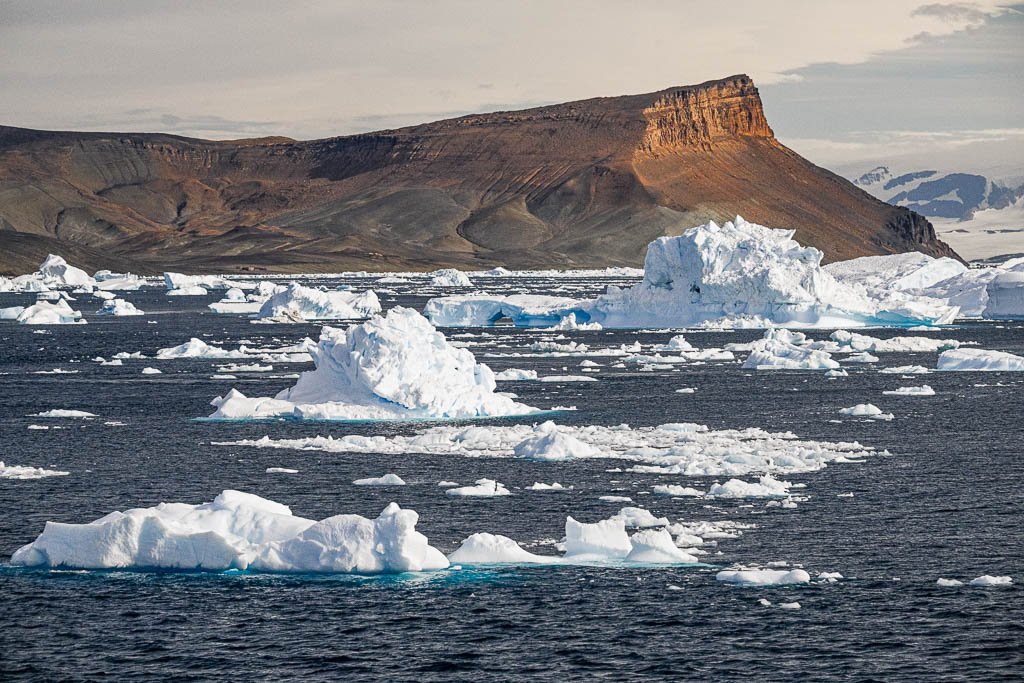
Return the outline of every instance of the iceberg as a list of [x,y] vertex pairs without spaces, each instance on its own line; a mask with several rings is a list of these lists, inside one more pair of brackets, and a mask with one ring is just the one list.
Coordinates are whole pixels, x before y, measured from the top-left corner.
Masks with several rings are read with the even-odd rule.
[[771,586],[805,584],[810,581],[810,575],[802,569],[783,570],[777,569],[748,569],[744,570],[727,570],[719,571],[716,575],[716,581],[743,585],[758,586]]
[[0,461],[0,479],[36,479],[57,476],[66,476],[70,474],[68,471],[52,470],[28,466],[14,465],[7,465],[2,461]]
[[138,309],[130,302],[121,299],[113,298],[104,301],[103,305],[95,314],[99,316],[140,316],[146,314]]
[[731,479],[722,484],[716,483],[711,486],[707,495],[711,497],[724,498],[765,498],[786,497],[790,495],[791,482],[778,480],[770,475],[763,475],[757,483],[752,483],[737,479]]
[[453,497],[498,497],[511,495],[509,490],[501,483],[491,479],[482,478],[476,481],[475,485],[465,486],[449,489],[445,491],[446,495]]
[[751,353],[743,364],[743,368],[762,370],[825,370],[838,369],[840,365],[828,352],[795,345],[793,341],[802,341],[802,335],[797,339],[789,331],[782,329],[768,329],[762,339],[751,344]]
[[435,324],[445,326],[491,325],[506,316],[517,326],[551,326],[572,315],[577,324],[599,324],[605,328],[685,327],[797,327],[888,326],[903,327],[950,323],[959,309],[939,299],[901,294],[872,295],[858,282],[840,282],[821,265],[822,251],[797,244],[792,230],[772,229],[737,218],[720,226],[713,221],[690,229],[678,237],[661,237],[648,245],[642,283],[626,288],[610,286],[605,294],[594,299],[575,300],[558,297],[539,297],[479,295],[437,298],[429,300],[424,312]]
[[28,325],[52,325],[85,324],[86,322],[82,317],[81,313],[72,309],[65,300],[61,299],[54,303],[39,301],[32,305],[24,308],[15,319],[17,323]]
[[85,271],[70,265],[62,257],[51,254],[42,262],[37,272],[38,277],[52,287],[74,287],[78,286],[91,287],[95,284],[93,279]]
[[451,419],[532,414],[540,411],[497,393],[494,375],[486,365],[479,364],[468,350],[454,347],[420,314],[410,309],[395,306],[384,316],[375,316],[365,323],[353,325],[346,329],[323,327],[318,345],[310,352],[317,369],[302,373],[294,386],[281,392],[274,398],[248,398],[236,390],[211,402],[217,409],[210,417],[214,419],[246,419],[279,417],[328,420],[425,419]]
[[166,288],[169,292],[177,290],[187,290],[201,288],[205,291],[211,289],[219,289],[228,290],[233,288],[240,289],[251,289],[256,286],[252,283],[232,281],[219,276],[211,275],[205,275],[195,276],[172,272],[165,272],[163,276]]
[[1024,371],[1024,357],[1005,352],[979,349],[957,349],[945,351],[939,355],[936,369],[940,371],[982,371],[1015,372]]
[[427,538],[415,530],[418,515],[391,502],[375,520],[345,513],[319,521],[293,516],[288,506],[247,493],[226,489],[211,502],[197,505],[164,502],[154,507],[114,512],[87,524],[48,522],[36,540],[18,549],[10,559],[13,566],[89,569],[162,569],[223,571],[228,569],[282,572],[393,573],[447,568],[450,564],[441,552],[429,545]]
[[618,560],[624,559],[633,549],[622,518],[610,518],[594,523],[580,523],[571,516],[566,518],[565,529],[565,558],[576,562]]
[[881,392],[885,395],[902,396],[934,396],[936,393],[932,387],[928,385],[924,385],[920,386],[916,386],[900,387],[894,390],[885,391]]
[[462,541],[460,547],[447,556],[450,563],[481,564],[548,564],[557,563],[562,559],[555,556],[542,556],[531,553],[522,548],[516,541],[505,536],[486,533],[475,533]]
[[570,434],[559,430],[558,426],[553,421],[547,421],[534,427],[534,434],[517,444],[513,450],[515,456],[540,461],[564,461],[580,458],[594,457],[600,454],[599,449],[581,441]]
[[431,278],[431,285],[440,287],[468,287],[472,286],[472,282],[466,274],[456,269],[451,268],[437,270],[429,274]]
[[891,414],[885,413],[879,408],[872,404],[858,404],[851,407],[840,409],[840,414],[848,416],[862,417],[879,420],[892,420],[894,416]]
[[639,532],[630,537],[631,550],[625,558],[626,562],[650,564],[693,564],[698,562],[697,558],[681,549],[675,545],[672,535],[664,529],[647,529]]
[[189,341],[174,347],[164,348],[157,350],[156,358],[164,360],[191,358],[206,359],[220,359],[245,358],[246,354],[241,350],[231,351],[207,344],[198,338],[192,338]]
[[1014,270],[1000,273],[991,279],[986,286],[987,302],[981,316],[990,319],[1017,319],[1024,318],[1024,270]]
[[1002,576],[982,575],[971,580],[968,584],[969,586],[982,587],[1008,586],[1013,584],[1012,576]]
[[340,290],[324,291],[308,287],[292,282],[283,289],[271,295],[260,307],[257,317],[263,319],[278,319],[292,321],[331,319],[362,319],[381,312],[382,308],[376,293],[371,290],[360,293]]
[[407,484],[402,478],[392,472],[379,477],[358,479],[352,482],[354,485],[363,486],[403,486]]

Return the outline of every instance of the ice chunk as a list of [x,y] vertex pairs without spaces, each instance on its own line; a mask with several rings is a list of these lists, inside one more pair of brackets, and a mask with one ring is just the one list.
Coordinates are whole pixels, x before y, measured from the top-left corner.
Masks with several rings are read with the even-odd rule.
[[237,282],[213,275],[204,275],[196,276],[170,272],[165,272],[163,277],[167,291],[178,290],[186,290],[192,288],[204,288],[204,294],[206,289],[251,289],[256,285],[245,282]]
[[192,286],[170,289],[166,291],[166,296],[204,296],[208,294],[208,292],[204,287],[197,285],[192,285]]
[[743,364],[744,368],[763,370],[804,370],[837,369],[841,365],[832,358],[828,352],[795,345],[789,331],[781,329],[771,329],[766,331],[764,337],[751,345],[751,353]]
[[236,391],[215,400],[214,404],[218,409],[211,417],[221,419],[272,417],[347,420],[428,418],[461,418],[530,414],[539,410],[516,402],[495,392],[494,375],[486,365],[478,364],[468,350],[454,347],[421,315],[410,309],[395,307],[385,316],[376,316],[363,324],[353,325],[346,330],[324,326],[317,347],[311,352],[317,369],[302,373],[294,387],[280,392],[275,399],[264,398],[250,399]]
[[936,393],[933,388],[928,385],[918,386],[900,387],[894,390],[882,392],[886,395],[905,396],[934,396]]
[[525,490],[536,491],[562,491],[571,490],[573,486],[566,487],[556,481],[551,484],[549,484],[538,482],[536,482],[529,486],[525,487]]
[[392,503],[374,521],[357,515],[338,515],[318,522],[293,516],[288,507],[247,493],[225,490],[211,504],[162,503],[154,507],[114,512],[85,525],[48,522],[42,534],[33,542],[17,550],[10,561],[13,565],[98,569],[104,568],[221,570],[242,569],[288,572],[341,572],[376,573],[414,571],[445,568],[449,565],[442,553],[429,545],[426,537],[415,531],[418,514]]
[[450,268],[435,271],[429,274],[431,278],[431,285],[441,287],[468,287],[472,286],[472,282],[466,274],[456,269]]
[[379,477],[358,479],[352,482],[354,485],[365,486],[403,486],[407,484],[402,478],[392,473],[388,473]]
[[55,303],[43,301],[38,301],[34,304],[24,308],[16,318],[17,323],[29,325],[52,325],[85,324],[80,312],[72,309],[65,300],[59,300]]
[[162,374],[162,372],[158,369],[150,367],[146,367],[141,370],[141,374],[146,375],[151,375]]
[[449,562],[471,564],[547,564],[560,562],[560,558],[553,556],[542,556],[528,552],[512,539],[504,536],[487,533],[475,533],[462,541],[460,547],[448,555]]
[[536,371],[527,369],[508,368],[495,374],[495,380],[500,381],[525,381],[538,379],[538,375]]
[[716,483],[711,486],[707,495],[712,497],[725,498],[756,498],[787,497],[790,493],[789,489],[793,484],[788,481],[780,481],[769,475],[763,475],[757,484],[736,479],[731,479],[722,484]]
[[979,349],[957,349],[946,351],[939,355],[937,366],[937,370],[944,371],[996,371],[1000,372],[1015,371],[1024,371],[1024,357],[1004,352]]
[[105,316],[137,316],[144,315],[144,312],[136,308],[132,303],[125,300],[115,298],[106,300],[102,306],[96,313],[96,315]]
[[571,516],[566,518],[565,531],[565,559],[577,562],[618,560],[625,559],[632,551],[632,546],[622,518],[615,517],[594,523],[580,523]]
[[292,282],[285,288],[269,297],[259,309],[258,317],[262,319],[277,319],[293,321],[325,319],[352,319],[365,318],[381,312],[382,308],[376,293],[371,290],[360,293],[340,290],[326,291],[311,288]]
[[879,408],[872,404],[857,404],[857,405],[839,410],[842,415],[861,417],[880,420],[892,420],[894,415],[885,413]]
[[982,314],[983,318],[994,319],[1015,319],[1024,318],[1024,270],[1013,270],[1005,272],[1000,272],[986,285],[987,303]]
[[983,575],[972,579],[969,583],[970,586],[983,587],[1006,586],[1012,585],[1013,581],[1011,576],[1001,576]]
[[[650,511],[643,508],[635,507],[624,507],[611,519],[621,519],[626,528],[634,528],[638,529],[667,526],[669,525],[669,520],[664,517],[655,517]],[[627,497],[625,501],[630,501]]]
[[963,582],[958,580],[954,579],[939,578],[936,582],[938,586],[945,587],[955,587],[964,586]]
[[475,485],[449,489],[445,491],[446,495],[454,497],[497,497],[510,495],[510,491],[502,484],[494,480],[483,478],[477,480]]
[[889,374],[926,374],[930,372],[928,368],[918,365],[910,365],[908,366],[899,366],[887,368],[883,368],[879,370],[880,373]]
[[54,409],[30,415],[31,417],[54,418],[93,418],[97,416],[92,413],[84,411],[67,409]]
[[0,479],[36,479],[55,476],[66,476],[70,473],[66,471],[52,470],[28,466],[14,465],[7,465],[2,461],[0,461]]
[[637,533],[630,537],[631,550],[624,561],[651,564],[698,563],[698,558],[684,551],[676,546],[670,533],[664,529],[649,529]]
[[518,327],[548,327],[559,323],[564,317],[568,316],[579,303],[576,299],[542,295],[466,295],[434,298],[428,301],[424,309],[424,314],[434,325],[446,327],[491,326],[503,318],[508,318]]
[[845,352],[870,352],[874,353],[893,352],[911,353],[934,352],[958,348],[961,344],[958,340],[950,339],[935,339],[927,337],[918,337],[898,336],[886,339],[877,338],[844,330],[837,330],[829,337],[839,345],[838,351]]
[[700,497],[706,494],[698,489],[676,485],[655,485],[652,490],[654,494],[681,497]]
[[218,347],[210,345],[197,338],[192,337],[189,341],[175,347],[163,348],[157,351],[156,358],[163,360],[190,358],[215,359],[244,358],[246,354],[241,350],[231,351]]
[[801,604],[795,601],[793,602],[780,603],[779,606],[782,609],[792,610],[801,609]]
[[569,433],[563,433],[552,421],[547,421],[534,428],[534,434],[517,444],[513,450],[514,454],[519,457],[543,461],[565,461],[580,457],[594,457],[600,453],[599,449],[577,439]]
[[51,254],[42,262],[37,272],[40,277],[50,286],[83,286],[90,287],[94,286],[94,280],[84,271],[68,264],[62,257]]
[[810,582],[810,575],[802,569],[783,570],[777,569],[746,569],[744,570],[727,570],[719,571],[716,575],[716,580],[728,583],[759,586],[804,584]]

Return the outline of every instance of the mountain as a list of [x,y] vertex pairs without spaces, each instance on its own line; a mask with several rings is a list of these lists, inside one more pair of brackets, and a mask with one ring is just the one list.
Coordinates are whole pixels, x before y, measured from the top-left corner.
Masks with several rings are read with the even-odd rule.
[[917,170],[895,173],[887,166],[878,166],[856,178],[853,182],[875,196],[891,204],[906,207],[929,218],[945,218],[966,221],[973,217],[975,212],[990,209],[1004,209],[1013,205],[1019,198],[1024,197],[1024,182],[1010,180],[994,179],[973,173],[953,172],[941,172],[934,170]]
[[844,179],[805,160],[775,140],[753,81],[743,75],[641,95],[597,98],[518,111],[474,115],[394,130],[311,141],[270,138],[234,141],[206,141],[169,135],[55,132],[0,127],[0,271],[23,270],[49,252],[70,255],[77,266],[136,270],[226,271],[252,269],[284,272],[492,267],[498,264],[513,268],[640,265],[649,241],[713,219],[721,222],[738,214],[764,225],[795,228],[798,241],[821,249],[829,260],[915,250],[934,255],[954,255],[920,214],[879,201]]

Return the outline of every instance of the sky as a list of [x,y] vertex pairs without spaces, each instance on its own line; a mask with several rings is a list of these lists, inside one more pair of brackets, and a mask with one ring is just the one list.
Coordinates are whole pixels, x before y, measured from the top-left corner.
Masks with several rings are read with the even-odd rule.
[[275,134],[307,139],[389,128],[470,113],[521,108],[590,97],[648,92],[747,72],[760,88],[768,118],[780,140],[819,164],[850,172],[882,163],[1014,172],[1024,157],[1024,7],[986,0],[975,3],[931,3],[920,0],[733,0],[729,3],[686,0],[529,0],[493,2],[463,0],[342,2],[103,0],[86,1],[0,0],[0,124],[46,129],[168,132],[217,140]]

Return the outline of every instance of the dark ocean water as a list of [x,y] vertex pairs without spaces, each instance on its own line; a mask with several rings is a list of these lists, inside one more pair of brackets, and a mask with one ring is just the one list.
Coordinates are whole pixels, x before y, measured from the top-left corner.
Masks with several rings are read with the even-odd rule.
[[[644,426],[689,420],[717,428],[759,427],[824,441],[856,440],[892,454],[785,478],[807,484],[807,500],[794,509],[766,508],[762,501],[711,501],[643,496],[657,482],[707,487],[707,479],[605,472],[614,461],[530,462],[507,458],[321,453],[214,446],[210,442],[261,437],[412,433],[423,424],[206,423],[210,400],[235,385],[248,395],[269,395],[295,381],[266,375],[297,372],[307,366],[275,364],[274,374],[238,374],[239,381],[213,380],[216,362],[129,360],[121,367],[102,367],[89,359],[122,351],[152,352],[195,336],[233,348],[243,339],[259,345],[287,344],[318,333],[319,325],[254,325],[239,317],[208,314],[202,308],[217,297],[167,298],[158,289],[126,294],[147,316],[104,320],[88,315],[100,305],[85,295],[77,302],[91,324],[48,328],[48,334],[0,321],[0,461],[68,470],[71,476],[24,481],[0,479],[0,559],[34,539],[47,520],[86,522],[114,510],[172,501],[203,503],[230,487],[288,504],[296,515],[317,519],[344,512],[375,517],[391,499],[420,512],[419,530],[446,553],[476,530],[504,534],[525,544],[561,537],[566,514],[590,522],[614,514],[620,505],[598,501],[599,495],[626,495],[671,520],[734,520],[756,525],[737,539],[721,541],[701,568],[491,568],[384,577],[41,571],[0,566],[0,680],[98,679],[539,680],[774,680],[996,681],[1024,679],[1024,421],[1021,376],[1010,373],[938,373],[906,379],[876,372],[878,367],[917,364],[934,367],[936,354],[884,354],[875,366],[851,365],[848,378],[826,381],[819,372],[750,372],[733,363],[712,363],[653,373],[603,367],[597,383],[501,385],[532,406],[577,406],[556,416],[558,423]],[[847,577],[836,583],[783,588],[741,588],[714,581],[720,566],[785,561]],[[968,324],[940,335],[1024,354],[1024,330],[1018,325]],[[514,489],[511,497],[478,500],[447,498],[435,483],[445,478],[465,483],[492,477]],[[577,374],[580,358],[485,358],[488,348],[472,348],[491,368],[532,367],[544,374]],[[670,332],[603,331],[564,333],[594,346],[664,342]],[[841,408],[868,401],[897,416],[892,422],[835,421]],[[1015,586],[995,589],[938,587],[937,577],[967,580],[983,574],[1015,576]],[[411,485],[396,489],[352,486],[352,479],[398,472]],[[753,332],[687,334],[702,348],[761,336]],[[96,420],[45,420],[28,416],[55,407],[95,412]],[[929,398],[883,396],[882,390],[928,383],[938,394]],[[515,490],[537,481],[573,484],[572,492],[544,495]],[[515,352],[537,339],[537,332],[501,329]],[[422,306],[424,297],[384,297],[384,302]],[[0,307],[22,303],[31,297],[0,294]],[[266,475],[266,467],[295,467],[296,475]],[[55,368],[80,371],[76,374],[32,374]],[[140,375],[146,365],[161,368],[163,375]],[[787,601],[800,601],[802,610],[778,609]],[[674,394],[679,387],[697,387],[696,394]],[[28,430],[30,423],[66,428]]]

